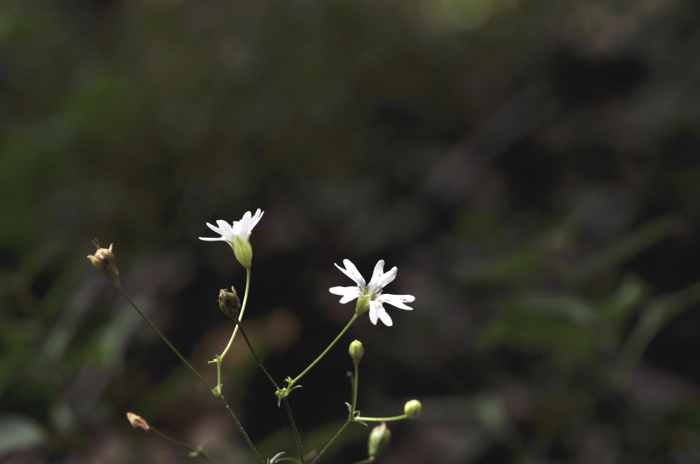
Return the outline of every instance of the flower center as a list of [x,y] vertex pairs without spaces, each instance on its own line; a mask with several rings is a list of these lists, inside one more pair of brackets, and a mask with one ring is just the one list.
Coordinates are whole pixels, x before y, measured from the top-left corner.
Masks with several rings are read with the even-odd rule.
[[372,292],[372,290],[369,286],[362,291],[363,295],[367,297],[371,301],[375,301],[377,298],[382,292],[381,290],[376,292]]

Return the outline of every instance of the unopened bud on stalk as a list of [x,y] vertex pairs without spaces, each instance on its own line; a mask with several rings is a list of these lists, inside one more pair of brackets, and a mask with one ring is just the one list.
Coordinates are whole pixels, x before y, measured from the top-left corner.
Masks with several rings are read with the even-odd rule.
[[221,311],[230,318],[234,320],[238,320],[238,315],[241,304],[235,289],[232,285],[230,292],[226,289],[221,289],[219,296],[219,306]]
[[406,415],[409,419],[415,419],[421,414],[422,410],[422,405],[419,401],[414,399],[409,401],[405,404],[404,411]]
[[381,424],[375,427],[370,434],[368,441],[368,453],[370,458],[376,458],[380,454],[388,447],[391,437],[391,432],[383,421]]
[[133,428],[139,428],[147,432],[150,428],[148,424],[144,419],[137,415],[131,412],[127,412],[126,416]]
[[100,248],[99,244],[95,239],[94,243],[97,249],[94,255],[88,255],[87,257],[98,271],[104,275],[109,281],[116,285],[119,285],[119,274],[115,264],[114,256],[112,249],[114,244],[110,244],[109,248]]
[[358,365],[364,353],[363,344],[358,340],[354,340],[349,347],[349,353],[352,358],[354,363]]

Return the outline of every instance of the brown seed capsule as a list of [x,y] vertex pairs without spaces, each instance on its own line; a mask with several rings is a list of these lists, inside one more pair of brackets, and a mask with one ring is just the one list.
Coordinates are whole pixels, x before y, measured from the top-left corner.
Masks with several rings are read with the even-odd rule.
[[126,416],[133,428],[139,428],[147,432],[150,428],[148,424],[144,419],[137,415],[131,412],[127,412]]

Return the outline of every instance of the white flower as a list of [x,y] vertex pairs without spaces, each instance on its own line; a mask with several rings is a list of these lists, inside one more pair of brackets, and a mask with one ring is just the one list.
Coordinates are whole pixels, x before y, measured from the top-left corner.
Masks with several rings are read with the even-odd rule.
[[384,260],[380,260],[376,265],[370,281],[368,285],[353,263],[346,259],[342,261],[346,268],[335,265],[341,271],[356,282],[357,286],[351,287],[333,287],[329,289],[330,293],[342,296],[340,303],[345,304],[359,297],[357,312],[362,312],[363,301],[368,302],[371,322],[376,325],[378,318],[387,326],[393,326],[392,320],[384,308],[383,302],[405,310],[413,310],[404,303],[414,302],[415,297],[411,295],[400,295],[382,294],[383,288],[395,279],[397,272],[397,267],[393,267],[389,272],[383,273]]
[[216,227],[208,223],[206,225],[215,232],[221,235],[221,237],[214,238],[204,237],[198,237],[204,241],[227,241],[231,243],[235,242],[237,237],[241,237],[243,240],[247,240],[252,230],[264,214],[259,208],[253,217],[250,211],[245,213],[240,221],[233,221],[230,226],[225,220],[216,220],[218,227]]
[[198,237],[204,241],[227,241],[232,248],[239,262],[246,268],[250,268],[252,259],[252,248],[249,241],[249,237],[253,229],[257,224],[263,215],[261,210],[257,209],[255,215],[251,215],[250,211],[246,212],[240,221],[233,221],[230,226],[225,220],[217,220],[217,227],[207,223],[206,225],[215,232],[222,236],[214,238],[206,237]]

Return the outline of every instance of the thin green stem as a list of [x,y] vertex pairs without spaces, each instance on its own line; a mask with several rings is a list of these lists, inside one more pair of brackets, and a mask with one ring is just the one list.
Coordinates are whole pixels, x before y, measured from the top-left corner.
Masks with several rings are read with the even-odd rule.
[[352,421],[351,419],[348,419],[324,448],[321,451],[316,457],[310,464],[316,464],[327,450],[330,446],[345,429]]
[[236,322],[237,326],[240,330],[241,334],[242,334],[247,345],[252,354],[258,363],[258,365],[275,387],[278,391],[280,388],[276,382],[266,369],[254,350],[250,341],[242,327],[239,320],[239,322]]
[[132,306],[167,345],[180,359],[207,387],[220,401],[232,419],[251,450],[261,464],[265,462],[260,455],[230,407],[221,394],[220,384],[214,389],[183,356],[179,352],[138,307],[128,295],[118,282],[115,286],[129,302]]
[[221,375],[221,363],[231,347],[239,328],[239,324],[243,317],[247,304],[249,292],[251,273],[251,269],[246,267],[246,283],[244,297],[237,321],[231,337],[226,347],[221,355],[216,355],[215,359],[209,362],[211,363],[215,362],[217,365],[217,383],[216,390],[220,393],[222,388]]
[[237,418],[226,401],[221,393],[215,395],[219,400],[222,404],[234,422],[237,428],[241,434],[256,458],[261,464],[265,464],[265,462],[253,444],[242,425]]
[[[239,316],[238,320],[239,324],[243,317],[247,304],[251,274],[251,269],[246,267],[246,283],[244,297]],[[240,326],[237,323],[236,326],[228,343],[228,344],[220,356],[222,360],[228,352],[235,338]]]
[[200,456],[203,458],[208,460],[213,463],[217,464],[221,464],[220,462],[211,456],[207,453],[200,447],[196,448],[188,444],[178,440],[162,432],[149,424],[149,430],[174,443],[194,453],[193,457],[196,456]]
[[199,379],[203,383],[206,385],[209,390],[214,390],[211,386],[199,373],[180,353],[159,330],[143,312],[139,308],[118,283],[115,286],[129,302],[132,306],[148,324],[166,344],[179,358]]
[[285,408],[287,412],[290,423],[292,428],[296,446],[300,462],[304,464],[304,458],[300,435],[296,426],[291,410],[287,396],[284,399]]
[[[259,367],[273,384],[278,391],[280,387],[266,369],[260,359],[257,355],[244,329],[243,328],[239,319],[236,323],[237,329],[239,329],[251,353],[257,362]],[[284,397],[284,402],[286,411],[292,428],[299,457],[301,464],[304,464],[303,448],[302,448],[300,435],[296,426],[289,403],[287,397]],[[220,364],[220,362],[216,364]]]
[[372,422],[383,422],[394,421],[406,419],[409,417],[405,414],[404,415],[398,416],[379,418],[367,417],[363,417],[359,416],[354,419],[355,421]]
[[357,398],[358,394],[359,368],[359,363],[355,362],[354,364],[355,370],[354,377],[352,383],[352,404],[351,417],[354,417],[356,409]]
[[350,327],[358,317],[358,313],[355,313],[352,318],[349,322],[345,327],[333,341],[321,354],[318,358],[314,361],[300,374],[294,379],[290,382],[287,388],[291,389],[297,381],[298,381],[312,368],[318,363],[335,344]]

